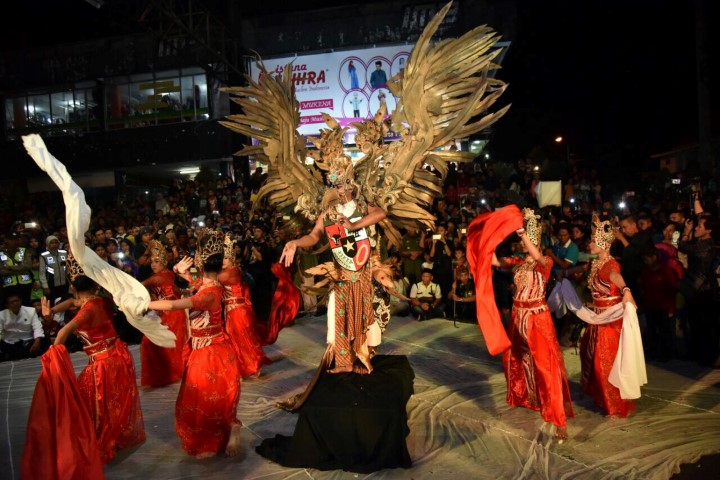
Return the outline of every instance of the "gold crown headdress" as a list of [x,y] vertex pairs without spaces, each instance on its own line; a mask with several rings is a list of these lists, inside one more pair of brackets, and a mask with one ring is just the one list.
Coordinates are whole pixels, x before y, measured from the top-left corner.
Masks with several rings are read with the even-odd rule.
[[224,254],[223,241],[223,233],[214,230],[206,229],[199,234],[198,248],[195,257],[195,264],[198,268],[202,268],[209,257],[215,254]]
[[70,252],[66,259],[66,274],[72,283],[78,276],[85,275],[84,271]]
[[592,218],[593,225],[595,228],[593,239],[594,243],[600,248],[604,250],[609,250],[615,239],[614,229],[611,222],[607,220],[601,221],[599,217],[596,213],[593,213]]
[[525,226],[524,226],[527,236],[531,241],[534,245],[539,246],[542,232],[542,225],[538,221],[540,218],[540,216],[535,214],[534,210],[527,208],[523,208],[523,217]]
[[237,241],[233,239],[229,233],[225,235],[223,246],[224,250],[224,258],[234,261],[235,259],[234,247]]
[[156,240],[152,240],[149,245],[150,253],[150,257],[151,261],[155,261],[163,265],[167,265],[167,251],[164,245],[160,241]]

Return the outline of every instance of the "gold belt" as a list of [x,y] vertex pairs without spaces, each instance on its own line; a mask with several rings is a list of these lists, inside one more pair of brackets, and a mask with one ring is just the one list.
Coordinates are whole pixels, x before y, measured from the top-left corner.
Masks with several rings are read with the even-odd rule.
[[598,298],[593,298],[593,306],[596,312],[607,309],[616,305],[622,301],[621,297],[617,296],[612,297]]
[[104,339],[91,345],[83,347],[83,349],[90,359],[91,363],[101,359],[107,357],[115,345],[116,337],[109,337],[111,338]]
[[513,302],[513,306],[518,309],[526,309],[541,310],[539,311],[545,310],[548,308],[545,300],[541,298],[541,299],[522,300],[514,299]]
[[200,328],[191,328],[191,337],[196,338],[212,338],[222,334],[223,330],[222,325],[211,325],[211,326]]
[[242,305],[247,303],[245,297],[232,297],[224,301],[224,304],[227,306]]

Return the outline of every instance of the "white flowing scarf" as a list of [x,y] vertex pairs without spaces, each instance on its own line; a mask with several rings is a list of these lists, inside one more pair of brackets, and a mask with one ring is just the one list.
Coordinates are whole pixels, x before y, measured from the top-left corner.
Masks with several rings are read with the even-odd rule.
[[160,322],[159,318],[154,312],[144,315],[151,299],[146,288],[133,277],[103,261],[94,251],[85,245],[84,234],[89,227],[92,212],[85,200],[84,192],[72,179],[65,166],[50,153],[39,135],[33,134],[22,137],[27,151],[40,168],[46,172],[62,192],[66,210],[66,224],[71,252],[86,275],[112,294],[113,300],[125,314],[129,323],[139,330],[152,342],[163,347],[174,347],[176,338],[173,332]]
[[640,386],[647,384],[647,376],[640,329],[638,321],[636,308],[632,303],[628,303],[624,306],[620,303],[599,313],[595,312],[584,306],[575,289],[569,280],[565,279],[557,283],[548,298],[548,305],[551,311],[561,317],[568,309],[585,322],[589,324],[600,325],[614,322],[622,315],[623,319],[618,350],[608,379],[611,384],[618,388],[622,399],[635,399],[641,397]]

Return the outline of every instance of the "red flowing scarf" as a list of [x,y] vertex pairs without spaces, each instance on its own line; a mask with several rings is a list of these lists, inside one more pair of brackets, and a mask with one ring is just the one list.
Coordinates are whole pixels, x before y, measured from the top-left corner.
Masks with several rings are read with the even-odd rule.
[[256,322],[257,326],[257,333],[262,345],[273,345],[277,339],[280,330],[293,321],[300,308],[301,299],[300,292],[294,284],[289,269],[278,263],[271,264],[271,270],[278,280],[277,286],[273,295],[271,311],[266,326],[261,322]]
[[518,229],[523,227],[523,217],[517,206],[509,205],[495,211],[482,214],[475,218],[468,227],[467,238],[467,256],[474,278],[476,289],[476,306],[478,323],[490,354],[495,355],[501,353],[510,347],[511,343],[503,326],[495,301],[492,280],[492,258],[496,248],[504,239]]
[[36,385],[29,413],[25,445],[22,457],[21,478],[26,479],[62,480],[71,479],[103,479],[104,475],[101,454],[92,420],[80,393],[73,366],[66,349],[63,345],[52,346],[41,358],[42,369]]

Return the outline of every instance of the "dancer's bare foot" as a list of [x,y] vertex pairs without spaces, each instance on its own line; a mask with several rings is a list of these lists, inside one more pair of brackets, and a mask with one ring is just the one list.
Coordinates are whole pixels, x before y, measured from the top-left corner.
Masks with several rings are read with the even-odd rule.
[[328,369],[327,372],[332,374],[339,373],[346,373],[354,371],[352,365],[347,365],[345,366],[337,366],[331,369]]
[[225,451],[225,456],[230,457],[237,456],[241,451],[241,444],[240,440],[241,430],[241,425],[235,423],[232,427],[231,431]]
[[563,442],[569,438],[568,433],[566,427],[562,427],[558,426],[556,429],[556,434],[555,432],[554,437],[558,442],[558,444],[562,444]]
[[215,456],[215,452],[205,452],[195,455],[195,458],[199,460],[206,459]]

